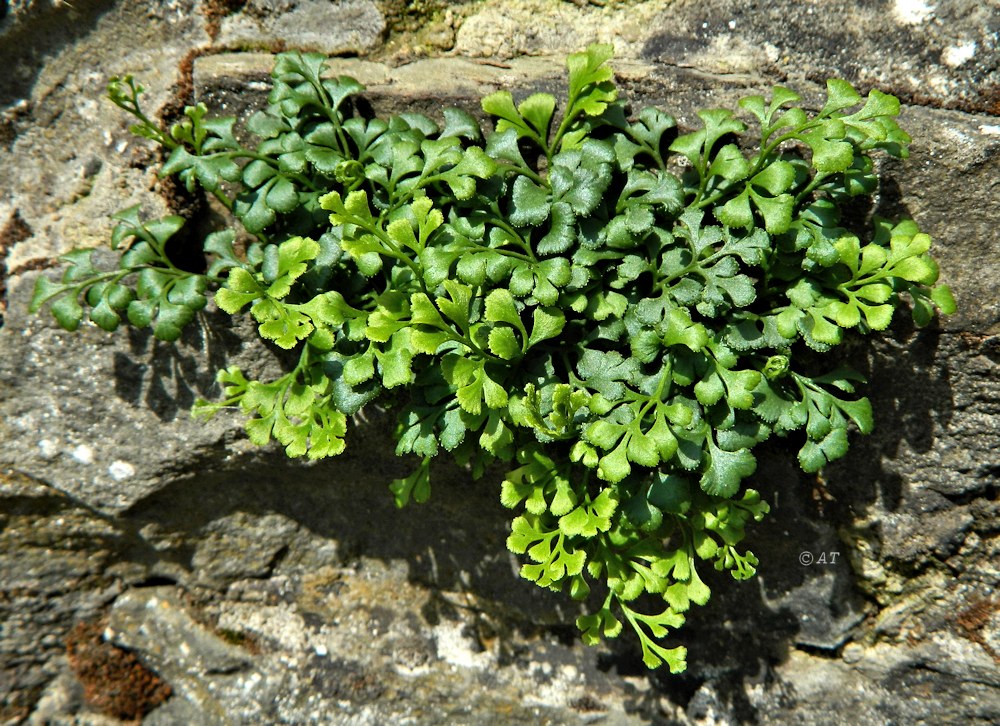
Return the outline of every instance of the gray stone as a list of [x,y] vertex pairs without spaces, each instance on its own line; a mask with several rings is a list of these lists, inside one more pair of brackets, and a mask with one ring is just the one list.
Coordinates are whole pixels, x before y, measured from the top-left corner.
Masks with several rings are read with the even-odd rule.
[[0,655],[0,713],[7,717],[27,714],[33,700],[46,694],[45,712],[54,711],[57,706],[78,704],[74,690],[65,688],[65,679],[46,691],[46,684],[61,672],[65,672],[64,639],[76,621],[94,619],[121,592],[124,582],[141,580],[145,575],[142,549],[132,550],[133,561],[126,553],[130,550],[120,531],[109,519],[42,483],[20,475],[0,473]]
[[[69,339],[50,316],[29,316],[26,309],[34,280],[11,281],[6,325],[0,332],[5,354],[0,362],[0,435],[6,443],[0,454],[0,466],[13,466],[49,481],[59,482],[59,489],[106,514],[121,511],[162,488],[162,481],[191,470],[189,463],[213,457],[225,440],[236,435],[236,422],[223,416],[206,422],[193,419],[188,411],[196,398],[212,396],[215,364],[242,346],[232,331],[217,326],[218,316],[203,317],[204,325],[189,329],[177,346],[163,346],[146,331],[134,331],[109,338],[90,325]],[[244,363],[258,370],[272,356],[261,350],[246,353]],[[82,356],[69,375],[62,364],[71,344]],[[17,394],[29,378],[34,378],[31,396]],[[245,447],[238,444],[223,456],[237,459]],[[157,446],[151,450],[146,436],[155,436]]]
[[105,636],[112,643],[136,651],[140,651],[151,661],[151,665],[173,682],[181,674],[199,678],[219,674],[228,674],[245,669],[251,661],[245,652],[226,643],[195,622],[176,598],[171,587],[155,587],[131,591],[117,598],[111,611]]
[[195,703],[188,699],[175,697],[170,699],[165,703],[152,711],[142,720],[143,726],[175,726],[179,724],[191,724],[200,726],[205,723],[203,711]]
[[385,28],[385,21],[375,4],[369,0],[288,0],[280,3],[251,2],[239,13],[227,16],[222,21],[217,43],[227,47],[270,48],[277,42],[292,47],[335,55],[372,51],[380,41]]
[[156,180],[146,171],[148,147],[130,137],[127,117],[103,96],[109,77],[133,73],[146,84],[145,106],[153,115],[177,93],[178,67],[189,52],[209,40],[194,0],[180,0],[169,4],[121,3],[111,5],[95,0],[54,3],[32,20],[0,28],[0,66],[6,70],[0,79],[0,155],[5,181],[0,192],[0,229],[16,211],[32,232],[31,238],[5,251],[8,272],[79,246],[104,246],[111,229],[110,214],[141,201],[148,215],[166,214],[163,197],[150,191]]
[[261,674],[252,668],[252,660],[247,652],[227,643],[194,621],[177,598],[177,593],[169,586],[132,591],[117,599],[110,613],[106,638],[117,645],[139,653],[147,666],[153,669],[171,685],[175,698],[190,702],[186,710],[198,714],[197,722],[207,724],[229,724],[242,722],[231,711],[236,692],[255,692],[255,699],[265,702],[275,695],[270,689],[260,692]]
[[997,103],[996,88],[1000,81],[997,65],[1000,22],[991,6],[971,0],[957,0],[945,3],[904,0],[873,4],[834,0],[821,5],[789,2],[749,3],[739,0],[709,0],[697,3],[680,3],[663,0],[635,3],[601,3],[589,8],[537,0],[490,0],[480,5],[464,22],[457,35],[456,51],[463,55],[500,58],[573,52],[593,42],[614,42],[619,57],[651,59],[663,64],[723,75],[812,80],[836,76],[863,84],[874,84],[927,103],[987,112]]
[[[46,726],[67,713],[72,713],[80,710],[83,702],[83,687],[68,671],[64,670],[49,682],[34,708],[28,721],[29,726]],[[68,664],[61,664],[65,670]]]
[[525,56],[555,55],[576,52],[595,42],[613,43],[620,58],[639,58],[646,40],[659,26],[660,16],[672,3],[667,0],[632,3],[606,3],[602,6],[583,7],[567,3],[555,3],[544,0],[491,0],[476,6],[457,31],[454,50],[459,55],[500,60],[516,59]]
[[277,561],[287,549],[296,528],[295,523],[275,513],[257,518],[251,517],[242,512],[236,512],[229,516],[217,519],[211,522],[202,530],[191,563],[201,583],[219,587],[239,579],[268,577],[272,572]]
[[[627,725],[643,722],[626,714],[612,679],[596,671],[578,671],[579,660],[558,643],[533,643],[531,657],[495,671],[503,646],[483,647],[470,632],[478,617],[453,615],[431,627],[409,614],[429,605],[431,599],[426,588],[404,584],[404,571],[368,560],[352,570],[329,568],[309,573],[293,568],[288,575],[299,583],[295,601],[264,604],[230,600],[211,605],[200,615],[218,622],[217,633],[245,635],[244,649],[228,644],[194,620],[175,587],[136,589],[119,598],[111,611],[107,635],[116,644],[129,648],[172,685],[174,696],[146,718],[147,723],[189,722],[203,724],[306,723],[331,718],[338,723],[389,723],[408,719],[429,724],[456,717],[469,724],[512,724],[546,718],[555,724],[577,723],[572,704],[594,693],[605,723]],[[522,693],[537,688],[539,682],[546,684],[546,696],[525,702]],[[426,703],[410,696],[430,687],[437,695]]]

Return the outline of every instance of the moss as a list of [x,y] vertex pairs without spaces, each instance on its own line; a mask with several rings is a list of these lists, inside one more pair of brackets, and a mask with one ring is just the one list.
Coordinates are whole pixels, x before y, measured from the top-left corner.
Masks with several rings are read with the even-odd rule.
[[379,0],[378,5],[385,19],[387,32],[391,35],[405,33],[415,33],[422,29],[428,22],[432,22],[440,17],[444,10],[452,4],[444,0]]
[[124,720],[138,720],[170,697],[172,690],[158,675],[146,668],[132,652],[120,648],[105,640],[102,634],[107,624],[102,620],[78,623],[66,639],[67,654],[71,668],[84,687],[84,698],[89,705],[107,715]]
[[252,654],[259,654],[261,650],[259,642],[254,636],[246,632],[234,630],[226,628],[215,628],[215,634],[222,640],[232,645],[243,648]]
[[482,0],[415,0],[411,2],[406,0],[379,0],[378,5],[386,22],[386,40],[375,56],[379,59],[388,59],[394,62],[401,62],[413,57],[431,56],[450,49],[454,46],[456,33],[463,20],[482,4]]

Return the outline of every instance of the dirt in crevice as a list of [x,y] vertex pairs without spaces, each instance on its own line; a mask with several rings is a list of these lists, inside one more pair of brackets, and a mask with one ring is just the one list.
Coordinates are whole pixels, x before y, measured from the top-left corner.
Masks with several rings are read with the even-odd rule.
[[7,268],[7,256],[15,245],[31,237],[33,233],[31,229],[20,215],[18,210],[15,210],[0,230],[0,327],[3,327],[6,309],[7,289],[7,279],[12,272]]
[[[156,192],[165,202],[171,213],[183,217],[189,224],[169,241],[167,252],[172,261],[182,269],[198,273],[204,272],[206,263],[197,240],[193,238],[193,227],[198,226],[190,223],[204,217],[207,207],[204,193],[199,188],[192,192],[174,176],[161,177],[155,174],[151,179],[150,190]],[[217,52],[212,48],[204,46],[189,51],[181,60],[177,67],[178,77],[169,92],[169,100],[158,110],[156,118],[162,129],[169,130],[172,125],[185,118],[184,109],[194,103],[195,92],[193,78],[194,63],[197,58]],[[166,160],[170,152],[167,148],[158,145],[138,162],[145,167],[159,169]]]
[[920,106],[934,109],[958,111],[970,114],[1000,116],[1000,83],[985,88],[977,89],[977,96],[970,98],[944,99],[918,91],[912,91],[904,89],[888,89],[892,94],[898,97],[904,105]]
[[24,120],[30,115],[31,105],[26,99],[22,100],[10,107],[0,112],[0,149],[10,150],[16,140],[20,126],[20,122]]
[[226,17],[240,12],[246,4],[248,0],[206,0],[201,7],[201,11],[206,21],[206,31],[214,43],[220,32],[222,20]]

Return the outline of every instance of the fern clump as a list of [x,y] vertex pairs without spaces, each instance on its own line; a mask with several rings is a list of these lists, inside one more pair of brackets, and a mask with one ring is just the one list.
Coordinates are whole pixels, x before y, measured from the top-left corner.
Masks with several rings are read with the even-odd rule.
[[510,467],[498,496],[514,513],[508,547],[523,558],[522,577],[594,606],[577,621],[587,643],[619,635],[625,623],[637,634],[647,666],[684,670],[686,650],[662,644],[693,604],[704,605],[711,594],[700,573],[710,567],[742,580],[754,575],[758,557],[740,547],[746,525],[769,511],[759,492],[743,485],[756,469],[755,446],[772,437],[787,438],[805,472],[815,472],[847,452],[850,426],[868,434],[874,418],[859,375],[845,368],[816,372],[801,354],[831,351],[849,334],[885,330],[904,300],[919,326],[955,305],[928,251],[931,240],[912,222],[877,219],[864,239],[840,225],[843,205],[877,190],[873,154],[905,157],[909,138],[895,122],[900,102],[876,90],[863,99],[846,81],[830,81],[823,108],[810,114],[788,88],[742,99],[739,111],[701,111],[701,128],[679,135],[673,117],[652,107],[630,116],[614,88],[609,46],[594,46],[570,57],[567,98],[537,92],[518,103],[505,91],[482,99],[492,131],[464,110],[446,109],[440,121],[408,112],[386,119],[363,117],[350,100],[364,88],[350,77],[326,78],[322,56],[289,52],[277,56],[268,108],[250,118],[245,129],[260,142],[249,148],[236,139],[233,118],[210,118],[204,105],[187,108],[185,120],[164,131],[143,114],[133,79],[113,80],[110,99],[137,117],[135,132],[166,146],[170,153],[160,172],[213,194],[232,212],[249,244],[237,246],[237,229],[217,230],[203,241],[211,263],[204,275],[178,270],[164,249],[183,224],[176,216],[144,223],[135,207],[120,214],[111,245],[122,251],[119,269],[98,271],[88,251],[71,252],[61,282],[40,278],[32,307],[49,302],[61,325],[74,330],[84,316],[108,331],[127,321],[172,341],[213,293],[218,309],[253,316],[263,340],[299,354],[297,363],[276,381],[249,380],[235,366],[219,372],[220,400],[198,402],[194,413],[208,417],[231,407],[244,413],[248,438],[262,446],[275,439],[290,457],[328,458],[344,451],[348,418],[376,400],[398,409],[397,453],[417,456],[415,473],[390,485],[398,505],[429,499],[434,458],[447,453],[477,476],[498,460]]

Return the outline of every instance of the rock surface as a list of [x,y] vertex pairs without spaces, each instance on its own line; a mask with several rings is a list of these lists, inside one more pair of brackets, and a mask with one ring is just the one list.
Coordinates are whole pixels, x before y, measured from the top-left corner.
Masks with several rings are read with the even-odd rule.
[[[126,648],[172,687],[173,696],[146,716],[145,723],[490,723],[838,723],[994,723],[1000,720],[1000,466],[1000,235],[997,14],[987,3],[904,0],[877,3],[494,0],[470,3],[433,0],[407,7],[363,1],[105,3],[15,2],[0,20],[0,62],[12,70],[0,80],[0,286],[7,308],[0,334],[0,524],[0,722],[115,724],[90,706],[65,644],[78,624],[104,623],[108,647]],[[271,57],[256,52],[280,43],[366,57],[336,59],[332,71],[358,76],[376,110],[437,112],[446,103],[474,108],[482,94],[505,87],[519,94],[562,87],[562,56],[595,40],[616,42],[618,83],[635,104],[659,104],[690,125],[695,108],[724,105],[776,83],[793,85],[814,100],[830,74],[898,93],[907,103],[901,121],[915,139],[909,161],[890,164],[874,213],[915,218],[933,237],[944,274],[959,298],[959,313],[922,332],[901,324],[883,341],[854,347],[851,362],[868,375],[878,428],[817,479],[801,475],[779,445],[765,452],[756,479],[775,509],[748,543],[762,560],[758,578],[745,584],[711,580],[715,595],[677,638],[692,651],[683,677],[646,673],[628,641],[588,650],[575,638],[572,606],[520,580],[503,546],[509,518],[496,499],[496,478],[472,485],[459,470],[441,471],[430,504],[397,511],[384,487],[410,465],[387,454],[391,419],[379,410],[354,423],[347,455],[336,461],[304,466],[247,445],[235,416],[195,422],[186,414],[195,397],[213,395],[214,370],[234,362],[258,374],[281,365],[245,331],[211,312],[175,347],[126,330],[110,335],[90,326],[73,335],[24,310],[39,266],[70,248],[105,244],[112,212],[138,202],[152,216],[187,202],[148,171],[157,159],[101,94],[109,76],[134,73],[148,89],[147,106],[170,113],[188,94],[239,116],[260,105]]]
[[380,42],[385,28],[385,19],[371,0],[286,0],[282,2],[267,2],[253,0],[244,5],[242,12],[229,15],[222,20],[216,41],[219,45],[249,48],[267,48],[279,43],[288,47],[320,52],[330,55],[358,54],[374,50]]

